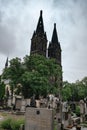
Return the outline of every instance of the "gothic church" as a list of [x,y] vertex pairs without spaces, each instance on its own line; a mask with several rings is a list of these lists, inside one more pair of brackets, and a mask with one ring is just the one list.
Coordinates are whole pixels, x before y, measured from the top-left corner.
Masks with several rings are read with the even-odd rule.
[[47,49],[47,40],[48,42],[46,32],[44,30],[44,25],[43,21],[42,10],[40,12],[40,16],[38,22],[36,30],[35,30],[31,39],[31,47],[30,54],[39,54],[49,58],[55,58],[58,64],[61,66],[61,49],[60,42],[58,40],[57,30],[56,27],[56,23],[54,23],[54,27],[52,37],[51,42],[49,42],[49,45]]

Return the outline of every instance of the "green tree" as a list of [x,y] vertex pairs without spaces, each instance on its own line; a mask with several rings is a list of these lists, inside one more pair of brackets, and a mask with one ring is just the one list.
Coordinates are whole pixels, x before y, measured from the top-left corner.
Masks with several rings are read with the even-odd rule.
[[43,56],[39,55],[32,55],[34,56],[30,55],[32,56],[26,56],[24,59],[24,65],[26,69],[26,70],[22,76],[22,80],[23,90],[23,94],[25,97],[26,98],[32,96],[34,93],[38,99],[39,95],[41,95],[46,96],[48,92],[49,93],[51,92],[53,93],[57,92],[58,86],[57,81],[58,83],[58,78],[60,78],[62,71],[61,73],[61,68],[59,66],[55,61],[54,59],[48,59]]
[[71,85],[68,81],[64,81],[66,82],[63,82],[62,94],[62,98],[64,101],[69,100],[71,100],[72,93],[71,90]]
[[87,98],[87,77],[84,77],[80,82],[79,80],[74,83],[63,82],[62,96],[64,100],[67,100],[78,101],[85,98],[86,96]]
[[17,84],[21,82],[20,78],[21,80],[21,77],[22,73],[23,75],[24,70],[23,65],[21,61],[21,59],[16,57],[17,58],[13,58],[13,59],[8,62],[10,62],[10,66],[9,67],[4,69],[3,72],[2,77],[5,81],[5,79],[9,79],[10,82],[9,83],[11,86],[12,92],[13,90],[16,86]]
[[26,56],[25,55],[23,63],[22,61],[21,63],[21,59],[17,58],[10,60],[10,66],[8,68],[4,69],[3,74],[3,78],[6,79],[10,79],[10,83],[12,90],[17,87],[17,84],[21,83],[22,87],[22,92],[25,98],[31,97],[34,93],[38,99],[39,95],[47,96],[47,93],[53,92],[51,93],[57,93],[58,88],[60,85],[61,73],[61,68],[56,62],[54,59],[48,59],[43,56],[39,55],[32,55],[30,56]]
[[5,86],[4,82],[1,81],[1,74],[0,77],[0,99],[2,100],[4,98],[5,92]]
[[84,77],[81,82],[81,85],[84,90],[84,97],[87,97],[87,77]]

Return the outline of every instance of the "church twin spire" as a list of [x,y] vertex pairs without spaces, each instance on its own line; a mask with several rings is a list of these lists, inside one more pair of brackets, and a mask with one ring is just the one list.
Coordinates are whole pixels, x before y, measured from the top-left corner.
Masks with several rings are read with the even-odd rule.
[[42,13],[42,9],[40,12],[40,15],[37,26],[36,31],[34,31],[31,41],[31,49],[30,54],[38,54],[42,55],[46,57],[47,43],[47,38],[45,30],[44,32],[44,27]]
[[34,31],[31,41],[31,52],[29,53],[33,54],[37,54],[35,53],[43,55],[46,57],[48,55],[48,57],[51,58],[55,58],[56,60],[60,60],[59,63],[61,62],[60,58],[61,60],[61,54],[58,53],[61,53],[61,49],[60,44],[58,40],[58,37],[56,27],[56,23],[54,23],[54,27],[51,41],[49,44],[48,50],[48,54],[47,53],[47,39],[46,32],[44,32],[44,26],[42,13],[43,13],[41,9],[40,14],[38,22],[36,29],[36,31]]
[[61,66],[61,49],[60,42],[58,40],[57,30],[56,27],[56,23],[54,23],[54,27],[51,41],[49,44],[48,51],[48,57],[51,58],[55,58],[58,64]]

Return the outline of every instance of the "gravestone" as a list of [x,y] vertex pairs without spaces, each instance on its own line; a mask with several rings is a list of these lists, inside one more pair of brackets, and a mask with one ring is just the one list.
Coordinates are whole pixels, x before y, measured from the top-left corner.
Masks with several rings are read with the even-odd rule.
[[85,107],[85,121],[87,121],[87,98],[84,99]]
[[25,99],[26,105],[27,107],[27,105],[30,106],[30,103],[31,99]]
[[22,99],[21,104],[21,109],[19,110],[24,111],[25,111],[25,109],[26,103],[24,99]]
[[36,107],[39,108],[40,108],[40,100],[36,100]]
[[64,126],[65,129],[67,127],[69,123],[68,122],[68,106],[67,102],[62,102],[62,122]]
[[22,98],[17,96],[15,102],[15,108],[16,110],[20,110],[21,108],[21,106]]
[[26,108],[25,119],[25,130],[53,130],[53,121],[54,123],[53,116],[53,110],[50,109],[50,110],[46,108],[40,108],[28,107]]
[[80,100],[80,119],[81,123],[84,122],[85,116],[85,104],[83,100]]
[[12,103],[11,96],[8,97],[7,106],[11,106],[11,101]]

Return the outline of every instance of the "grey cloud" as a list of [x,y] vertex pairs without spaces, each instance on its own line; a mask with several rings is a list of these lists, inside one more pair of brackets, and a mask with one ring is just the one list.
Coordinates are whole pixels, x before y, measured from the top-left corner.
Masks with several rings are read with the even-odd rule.
[[[85,60],[87,56],[87,23],[87,1],[76,0],[69,1],[67,0],[66,2],[62,1],[55,1],[58,2],[55,4],[56,8],[55,7],[55,12],[58,12],[59,15],[55,15],[58,16],[60,16],[60,26],[62,26],[62,30],[60,30],[60,36],[63,52],[63,60],[62,58],[63,63],[64,77],[65,80],[69,79],[69,81],[75,81],[76,79],[80,79],[87,75],[87,69],[86,71],[87,61]],[[60,6],[60,12],[57,11],[59,11],[57,7]],[[56,21],[57,20],[58,18],[56,17]],[[58,5],[59,3],[60,2],[60,5]]]
[[20,5],[16,7],[15,5],[17,1],[13,1],[13,4],[10,0],[8,3],[5,0],[1,1],[0,2],[2,3],[0,10],[1,8],[0,13],[0,17],[1,15],[0,20],[0,53],[2,53],[6,55],[9,53],[11,54],[16,52],[14,51],[18,51],[18,47],[20,43],[17,42],[19,42],[18,40],[20,36],[19,32],[22,33],[18,30],[20,30],[21,24],[20,18],[21,14],[20,9],[21,8]]
[[15,37],[14,36],[7,27],[0,26],[0,53],[6,54],[7,56],[8,53],[12,53],[12,52],[15,48]]
[[[64,80],[74,81],[77,79],[81,79],[83,75],[87,75],[87,68],[86,70],[87,63],[85,59],[87,54],[86,55],[87,49],[87,21],[87,0],[81,1],[83,0],[50,0],[50,2],[46,0],[39,1],[38,3],[38,0],[31,1],[33,0],[7,0],[0,0],[0,53],[4,54],[6,55],[9,51],[10,53],[10,57],[14,56],[15,57],[17,56],[22,57],[26,54],[29,54],[30,44],[30,40],[32,36],[33,32],[36,28],[37,23],[39,15],[39,12],[42,8],[43,12],[43,16],[45,28],[46,33],[47,31],[48,41],[50,41],[52,35],[53,27],[53,23],[56,22],[57,24],[58,35],[62,48],[62,62],[63,68]],[[75,75],[77,76],[75,78],[74,74]],[[78,65],[80,64],[81,66]]]
[[0,23],[2,20],[2,14],[0,10]]

